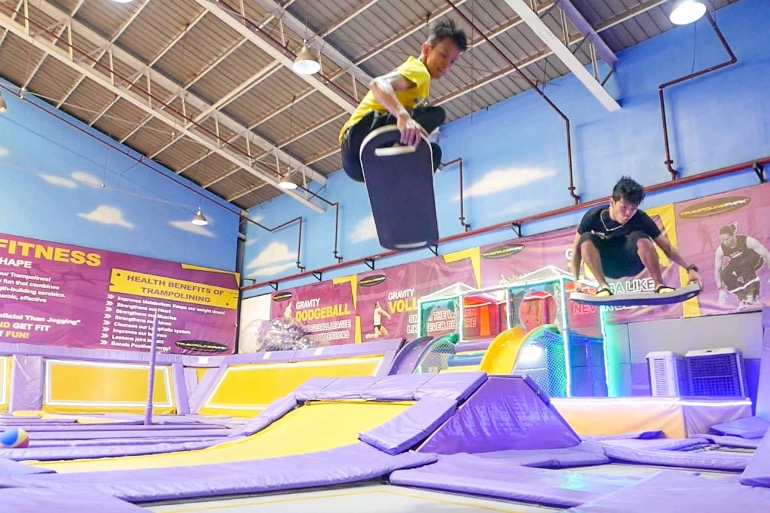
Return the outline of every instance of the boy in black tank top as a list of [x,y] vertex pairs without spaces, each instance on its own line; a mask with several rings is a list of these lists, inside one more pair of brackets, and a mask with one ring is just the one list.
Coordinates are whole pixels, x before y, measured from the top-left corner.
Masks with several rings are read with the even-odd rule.
[[666,285],[663,281],[661,268],[656,252],[655,243],[667,257],[688,270],[690,281],[698,283],[702,288],[702,281],[697,272],[697,266],[688,264],[670,242],[665,234],[646,213],[638,208],[644,197],[645,193],[641,185],[628,177],[622,177],[613,188],[610,204],[592,208],[586,212],[578,227],[573,246],[572,267],[575,281],[579,280],[581,264],[584,260],[598,282],[597,296],[604,297],[612,295],[606,278],[632,277],[646,268],[653,279],[656,293],[672,293],[675,289]]

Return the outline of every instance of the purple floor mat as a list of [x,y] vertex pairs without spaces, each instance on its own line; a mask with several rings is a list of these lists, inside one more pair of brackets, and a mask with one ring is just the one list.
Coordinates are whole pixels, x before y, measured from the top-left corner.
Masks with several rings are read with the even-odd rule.
[[636,449],[610,444],[604,444],[606,454],[612,461],[619,462],[697,469],[731,471],[741,471],[745,469],[752,455],[736,453],[729,454],[712,451],[705,451],[701,452],[689,451],[682,452],[671,450],[656,450]]
[[595,500],[637,482],[634,478],[611,476],[604,476],[586,473],[519,467],[513,465],[506,460],[497,460],[466,454],[456,454],[447,456],[440,455],[437,463],[414,469],[397,471],[391,474],[389,481],[393,484],[486,496],[559,507],[571,507]]
[[34,460],[47,461],[66,460],[145,455],[203,449],[221,443],[220,439],[205,441],[188,441],[181,443],[160,443],[141,445],[132,444],[77,447],[66,447],[36,448],[32,447],[21,449],[0,449],[0,457],[18,461],[27,461]]
[[568,510],[569,513],[677,513],[689,511],[700,513],[724,513],[728,512],[759,513],[770,511],[770,489],[756,488],[741,485],[736,477],[732,476],[721,478],[706,478],[679,471],[662,471],[647,478],[637,484],[618,491],[608,496]]
[[[753,457],[747,466],[740,478],[740,482],[745,485],[766,487],[770,488],[770,432],[768,432],[762,440]],[[770,511],[769,507],[766,511]]]
[[523,466],[541,468],[569,468],[573,467],[598,465],[610,463],[610,459],[606,456],[602,444],[592,441],[586,441],[575,447],[554,449],[524,450],[508,450],[473,454],[476,458],[495,460],[504,460],[509,465]]
[[3,512],[14,513],[36,513],[46,511],[58,513],[146,513],[145,509],[121,500],[101,494],[92,492],[85,494],[79,491],[71,490],[53,490],[41,488],[34,488],[21,487],[0,489],[0,502]]
[[45,474],[19,477],[0,477],[0,488],[7,486],[33,486],[84,494],[101,493],[132,502],[143,502],[256,493],[323,486],[346,484],[380,478],[395,470],[429,464],[436,461],[436,455],[412,452],[390,456],[361,442],[331,450],[293,456],[240,462],[166,468],[59,474]]
[[145,438],[172,437],[186,437],[192,440],[202,438],[225,437],[232,433],[230,430],[218,429],[180,430],[152,431],[125,430],[121,431],[93,431],[89,429],[72,430],[64,431],[28,431],[31,441],[58,440],[112,439],[117,438],[123,439],[130,438],[140,439]]

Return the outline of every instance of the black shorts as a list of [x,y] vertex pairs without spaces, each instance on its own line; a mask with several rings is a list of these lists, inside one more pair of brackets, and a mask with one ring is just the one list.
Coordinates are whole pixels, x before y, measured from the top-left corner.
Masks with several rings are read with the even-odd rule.
[[580,238],[580,244],[587,240],[591,240],[599,252],[604,276],[615,279],[635,276],[644,270],[644,265],[639,257],[637,249],[637,241],[641,238],[651,239],[649,235],[641,231],[634,231],[623,237],[605,239],[591,232],[584,232]]
[[[356,123],[347,129],[341,141],[341,153],[344,172],[354,180],[360,182],[364,181],[359,154],[361,146],[367,135],[376,129],[391,124],[397,124],[395,119],[390,113],[369,112],[369,113]],[[411,113],[412,117],[430,134],[445,121],[445,111],[440,107],[427,106],[415,108]],[[437,144],[431,143],[433,158],[434,170],[438,167],[441,161],[441,149]]]
[[374,325],[374,329],[379,329],[383,326],[380,324],[376,324],[378,325]]

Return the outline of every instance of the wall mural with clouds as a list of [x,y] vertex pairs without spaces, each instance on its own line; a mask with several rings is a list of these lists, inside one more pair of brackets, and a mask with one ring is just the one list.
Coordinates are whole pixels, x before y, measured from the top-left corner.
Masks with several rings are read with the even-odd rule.
[[[235,270],[238,227],[238,217],[230,206],[152,161],[141,159],[128,148],[79,124],[96,137],[77,132],[55,117],[11,95],[5,95],[9,108],[0,118],[0,169],[4,185],[0,189],[0,202],[4,207],[0,222],[0,232],[39,239],[227,270]],[[209,222],[207,226],[196,226],[189,222],[200,206]],[[53,108],[39,103],[48,112]],[[40,102],[32,96],[27,101]]]

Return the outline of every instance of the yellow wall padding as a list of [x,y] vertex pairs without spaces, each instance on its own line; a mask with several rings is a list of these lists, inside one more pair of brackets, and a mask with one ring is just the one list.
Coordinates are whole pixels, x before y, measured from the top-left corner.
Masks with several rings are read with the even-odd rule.
[[253,460],[322,451],[355,443],[360,432],[372,429],[390,420],[410,406],[409,402],[390,402],[337,401],[308,403],[290,412],[263,430],[249,437],[216,445],[202,450],[140,456],[52,462],[28,462],[36,466],[52,469],[59,473],[104,471],[134,469],[162,468]]
[[10,385],[11,363],[11,358],[7,356],[0,356],[0,413],[7,413],[10,399]]
[[288,363],[238,365],[229,367],[223,375],[199,413],[210,415],[227,415],[251,417],[276,399],[285,396],[311,377],[375,376],[383,357],[380,355],[371,357],[346,358]]
[[[140,413],[145,411],[148,391],[148,364],[140,364],[54,360],[46,360],[46,373],[43,411],[52,413],[101,412],[119,412]],[[155,370],[155,381],[153,397],[153,413],[176,413],[176,407],[170,366],[157,366]]]

